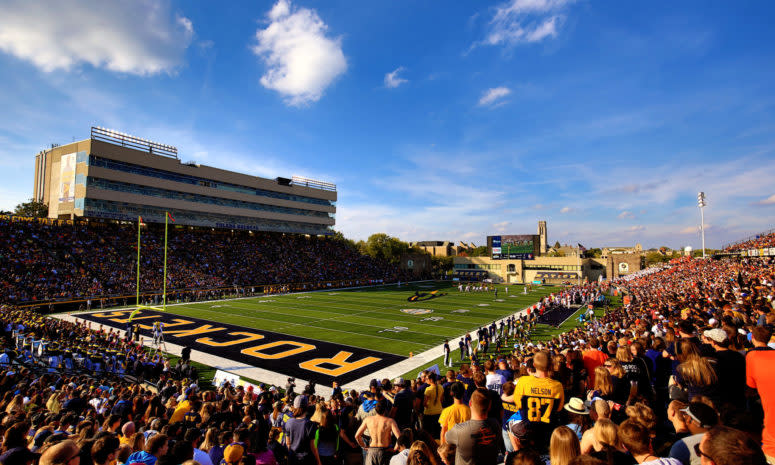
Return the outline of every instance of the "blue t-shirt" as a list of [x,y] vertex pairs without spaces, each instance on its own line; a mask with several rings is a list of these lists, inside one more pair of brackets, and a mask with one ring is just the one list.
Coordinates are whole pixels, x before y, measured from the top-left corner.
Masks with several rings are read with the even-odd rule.
[[310,441],[315,439],[316,424],[305,418],[291,418],[285,422],[284,431],[288,438],[289,442],[290,450],[298,456],[302,456],[311,453],[310,445]]

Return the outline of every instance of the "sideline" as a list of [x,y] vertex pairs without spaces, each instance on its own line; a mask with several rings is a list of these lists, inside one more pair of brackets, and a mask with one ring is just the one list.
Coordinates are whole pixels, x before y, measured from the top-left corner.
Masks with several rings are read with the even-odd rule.
[[[283,374],[241,363],[232,360],[196,350],[191,350],[191,360],[210,366],[215,369],[224,371],[260,382],[280,387],[284,387],[287,381],[288,376]],[[443,343],[411,357],[340,387],[345,389],[368,390],[371,379],[394,379],[422,366],[429,364],[443,355]],[[68,321],[79,323],[84,322],[95,324],[89,320],[77,319],[78,315],[100,312],[105,312],[125,310],[136,307],[113,307],[69,314],[54,314],[48,315]],[[318,292],[334,292],[342,290],[397,286],[397,283],[297,292],[280,295],[303,294]],[[494,321],[498,324],[512,317],[518,317],[526,313],[528,308],[536,304],[531,304],[516,312]],[[180,357],[183,346],[165,341],[169,353]],[[219,302],[260,298],[260,296],[253,296],[227,299],[211,300],[202,302]],[[141,337],[142,342],[145,347],[153,348],[152,339]],[[402,285],[421,283],[429,281],[443,283],[448,282],[441,280],[424,280],[404,283]],[[297,387],[309,384],[309,380],[296,378]],[[455,337],[450,337],[450,342],[463,338],[467,332]],[[184,302],[186,303],[168,304],[167,306],[189,305],[196,302]],[[475,327],[471,327],[473,341],[477,341]],[[317,384],[318,387],[326,390],[333,387]],[[114,327],[124,337],[125,331]]]
[[[232,360],[192,349],[190,359],[196,362],[242,377],[283,388],[289,376],[276,372],[237,362]],[[78,324],[85,322],[95,328],[96,323],[90,320],[78,319],[79,315],[117,311],[123,311],[136,308],[136,306],[112,307],[104,309],[93,309],[89,311],[66,313],[58,313],[46,315],[51,317]],[[317,292],[326,292],[347,291],[353,289],[375,288],[397,286],[396,283],[354,287],[327,289],[287,293],[280,295],[305,294]],[[186,302],[166,305],[173,306],[188,305],[197,303],[220,302],[260,298],[263,296],[251,296],[193,302]],[[165,341],[167,353],[180,357],[184,346]],[[154,348],[152,338],[141,337],[142,345],[149,348]],[[305,379],[296,378],[297,385],[301,388],[311,382]],[[402,286],[418,283],[431,282],[436,282],[436,280],[423,280],[402,283]],[[126,331],[119,328],[110,327],[119,332],[122,338],[126,336]],[[316,385],[327,390],[333,386]],[[356,387],[351,382],[348,386]],[[278,294],[268,294],[272,296]],[[366,386],[368,389],[368,380]]]

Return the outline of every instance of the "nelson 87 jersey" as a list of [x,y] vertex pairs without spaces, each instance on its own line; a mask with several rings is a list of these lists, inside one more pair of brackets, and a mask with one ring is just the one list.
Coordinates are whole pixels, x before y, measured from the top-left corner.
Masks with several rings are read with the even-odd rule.
[[533,423],[543,424],[549,426],[557,425],[558,417],[557,413],[563,408],[564,400],[564,391],[561,383],[550,378],[539,378],[532,376],[521,376],[515,386],[514,401],[519,408],[523,419]]

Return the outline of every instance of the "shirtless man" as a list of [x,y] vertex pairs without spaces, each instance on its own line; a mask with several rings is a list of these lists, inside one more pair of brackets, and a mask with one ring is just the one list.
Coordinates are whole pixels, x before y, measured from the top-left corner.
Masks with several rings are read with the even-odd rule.
[[[356,433],[355,438],[358,444],[363,448],[367,448],[367,453],[364,465],[388,465],[392,454],[390,451],[391,432],[397,439],[400,434],[396,423],[393,419],[386,416],[388,405],[386,399],[380,399],[375,407],[376,415],[365,418]],[[368,430],[372,440],[368,449],[362,439],[366,429]]]

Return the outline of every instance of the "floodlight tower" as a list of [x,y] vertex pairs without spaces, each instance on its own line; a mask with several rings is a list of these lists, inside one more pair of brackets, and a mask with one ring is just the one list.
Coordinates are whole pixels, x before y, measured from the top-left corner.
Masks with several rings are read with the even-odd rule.
[[706,256],[705,251],[705,241],[704,218],[704,208],[707,204],[706,201],[706,197],[704,192],[699,192],[697,197],[698,199],[698,206],[700,210],[701,214],[701,223],[700,227],[702,242],[702,254],[703,260]]

